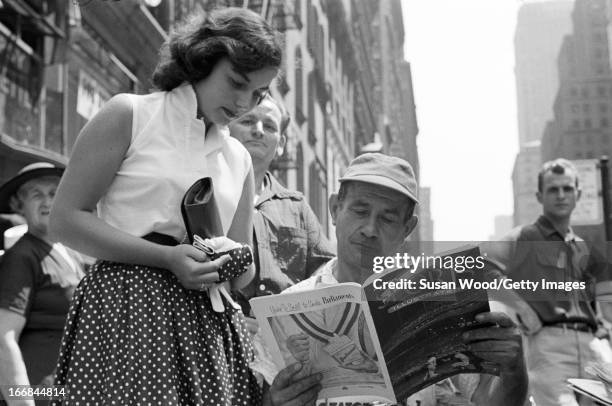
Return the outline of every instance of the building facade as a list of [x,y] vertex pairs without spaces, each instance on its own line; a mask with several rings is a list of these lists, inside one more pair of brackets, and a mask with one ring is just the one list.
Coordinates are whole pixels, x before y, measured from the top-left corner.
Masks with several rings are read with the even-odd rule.
[[537,140],[524,144],[521,148],[517,156],[513,170],[512,177],[514,201],[513,224],[518,225],[528,224],[534,222],[541,213],[541,207],[536,198],[537,186],[537,175],[541,166],[540,147],[540,141]]
[[539,214],[540,208],[535,199],[534,180],[528,177],[537,172],[540,164],[539,151],[540,141],[547,128],[547,123],[553,119],[553,103],[559,88],[559,78],[557,72],[557,57],[565,36],[571,33],[572,27],[571,16],[575,0],[553,0],[551,1],[526,1],[519,7],[514,40],[515,58],[515,75],[517,94],[517,112],[519,136],[519,152],[516,156],[512,175],[514,196],[514,224],[518,225],[533,221]]
[[[548,127],[542,141],[542,160],[545,161],[559,157],[575,160],[598,158],[602,155],[612,155],[612,77],[610,67],[609,41],[608,34],[609,22],[607,4],[606,0],[577,0],[572,15],[573,33],[565,38],[558,57],[558,74],[560,81],[560,87],[554,103],[554,118]],[[576,227],[578,231],[590,240],[603,241],[603,226],[592,226]],[[609,193],[610,185],[606,185],[606,192]]]

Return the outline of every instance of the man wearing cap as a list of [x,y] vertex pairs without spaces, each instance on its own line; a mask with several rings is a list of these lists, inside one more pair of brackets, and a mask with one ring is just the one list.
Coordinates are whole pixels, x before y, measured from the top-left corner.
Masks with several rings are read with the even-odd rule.
[[8,398],[7,385],[28,385],[51,384],[59,350],[62,333],[72,294],[84,274],[84,260],[79,254],[64,246],[51,240],[48,235],[48,222],[52,203],[63,169],[43,162],[26,166],[13,178],[0,187],[0,213],[17,213],[24,217],[28,226],[28,232],[5,253],[0,264],[0,380],[3,398]]
[[[321,285],[345,282],[361,283],[372,274],[373,257],[378,256],[393,256],[398,252],[404,240],[415,228],[417,221],[414,211],[417,202],[417,183],[411,165],[399,158],[374,153],[361,155],[353,160],[342,178],[339,192],[330,196],[330,209],[338,243],[338,256],[319,269],[312,277],[288,289],[292,292],[311,289]],[[525,398],[527,381],[519,332],[508,316],[498,313],[486,313],[478,316],[478,321],[495,326],[474,329],[465,338],[465,342],[473,352],[486,360],[501,364],[500,379],[482,375],[461,375],[429,388],[405,401],[411,406],[435,406],[441,403],[487,406],[514,406],[522,404]],[[294,363],[281,371],[265,394],[264,405],[308,405],[313,404],[320,389],[321,374],[312,374],[300,363]]]

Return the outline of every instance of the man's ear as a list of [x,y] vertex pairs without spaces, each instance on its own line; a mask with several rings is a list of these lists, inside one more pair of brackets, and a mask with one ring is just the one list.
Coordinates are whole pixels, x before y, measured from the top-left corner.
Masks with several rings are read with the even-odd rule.
[[280,137],[279,141],[276,148],[276,157],[278,157],[282,155],[284,151],[284,149],[286,145],[287,138],[285,134],[282,134]]
[[336,221],[337,215],[341,205],[341,203],[338,199],[338,195],[339,194],[335,193],[330,195],[329,200],[329,206],[330,214],[332,219],[332,223],[335,227]]
[[19,199],[16,195],[12,195],[10,199],[9,204],[11,210],[18,214],[23,214],[21,213],[22,209],[22,204],[21,199]]
[[537,191],[536,194],[537,201],[541,204],[542,204],[542,200],[543,196],[541,192],[539,191]]
[[576,201],[579,201],[581,197],[581,193],[582,191],[583,190],[579,189],[577,191]]
[[413,215],[405,224],[405,233],[404,238],[408,237],[413,231],[417,225],[418,223],[418,217],[417,215]]

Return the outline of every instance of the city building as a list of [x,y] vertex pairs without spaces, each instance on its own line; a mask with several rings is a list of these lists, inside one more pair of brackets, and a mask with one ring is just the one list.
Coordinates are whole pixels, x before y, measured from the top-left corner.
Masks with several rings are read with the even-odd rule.
[[553,118],[552,106],[559,87],[559,81],[556,61],[564,36],[570,34],[572,29],[571,14],[575,0],[553,0],[543,1],[526,1],[519,8],[514,39],[515,59],[515,75],[517,94],[517,106],[519,137],[519,147],[528,142],[541,139],[547,121]]
[[145,4],[137,1],[105,2],[74,2],[10,0],[0,4],[0,53],[1,57],[0,86],[0,180],[8,178],[24,165],[38,160],[65,163],[80,130],[109,97],[120,92],[146,92],[150,88],[149,77],[155,64],[158,49],[167,34]]
[[573,10],[574,0],[525,1],[519,8],[514,40],[515,58],[515,75],[517,94],[517,107],[519,138],[519,151],[516,157],[512,174],[514,197],[514,224],[517,225],[532,221],[539,215],[540,209],[535,199],[534,180],[528,177],[539,170],[540,160],[539,142],[544,134],[547,124],[553,117],[553,103],[559,87],[559,78],[557,72],[557,57],[564,37],[572,31],[571,15]]
[[512,215],[499,215],[494,217],[494,232],[489,238],[490,241],[499,241],[511,231],[514,225],[514,220]]
[[[558,74],[560,81],[560,87],[554,103],[554,118],[548,127],[542,140],[542,160],[545,161],[559,157],[575,160],[598,158],[602,155],[612,155],[612,75],[610,69],[609,38],[608,39],[609,20],[606,0],[576,0],[572,16],[573,26],[573,33],[565,37],[558,57]],[[603,226],[584,226],[575,228],[587,239],[603,241]],[[606,185],[609,194],[610,185]]]
[[540,141],[536,140],[527,143],[522,146],[517,156],[513,170],[512,175],[514,202],[513,222],[514,226],[532,223],[536,220],[541,213],[541,207],[536,198],[537,186],[537,175],[540,169],[541,164],[540,149]]

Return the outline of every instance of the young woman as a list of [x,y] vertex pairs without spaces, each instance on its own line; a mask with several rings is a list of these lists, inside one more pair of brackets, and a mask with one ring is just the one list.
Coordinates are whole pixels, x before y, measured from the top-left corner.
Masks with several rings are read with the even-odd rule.
[[[55,384],[69,387],[69,401],[101,404],[180,404],[257,405],[260,393],[247,365],[251,355],[242,314],[226,304],[224,313],[214,312],[204,288],[219,279],[217,269],[230,258],[225,256],[213,261],[191,245],[176,245],[186,236],[179,206],[184,193],[198,178],[211,176],[225,234],[235,241],[250,243],[253,187],[253,173],[248,153],[239,142],[230,137],[226,124],[254,107],[265,95],[281,64],[281,45],[277,35],[259,15],[245,9],[231,8],[210,12],[205,18],[193,19],[170,36],[152,80],[161,91],[143,96],[121,94],[112,98],[84,128],[76,144],[53,207],[51,229],[71,247],[100,259],[75,293],[63,339]],[[252,270],[231,281],[234,289],[245,286],[252,276]]]

